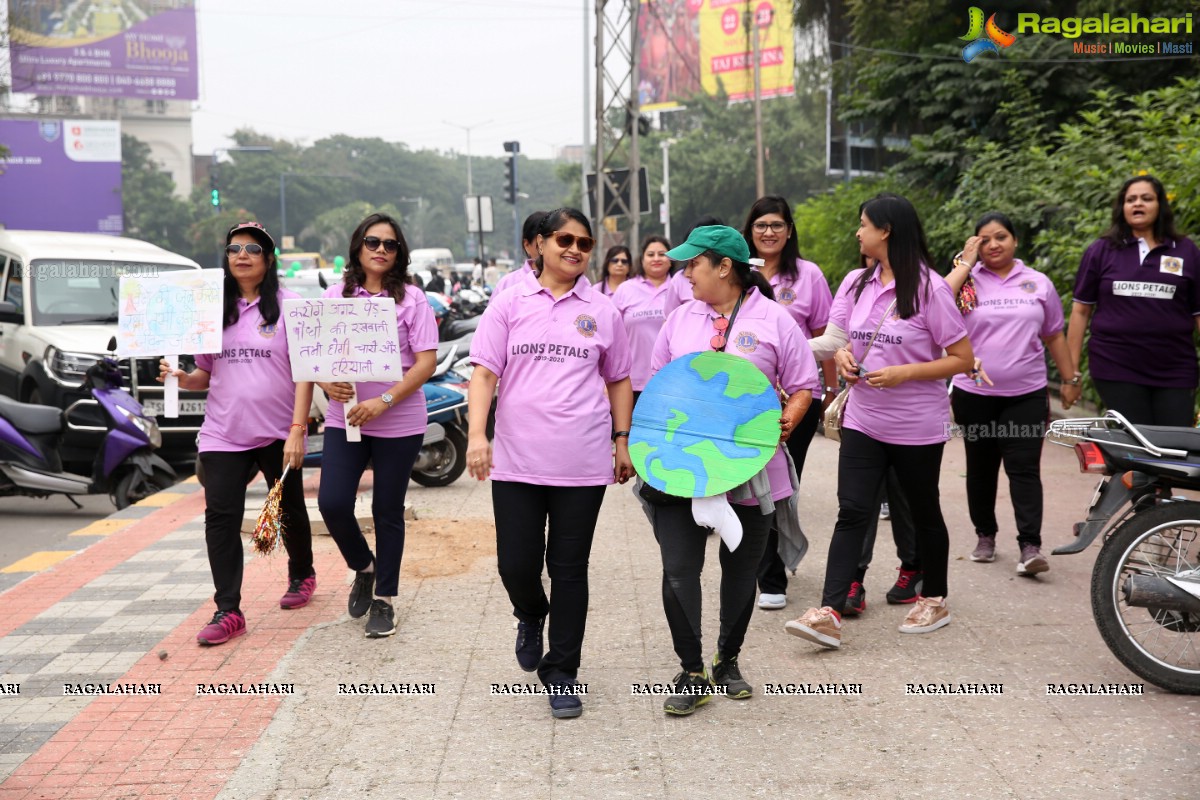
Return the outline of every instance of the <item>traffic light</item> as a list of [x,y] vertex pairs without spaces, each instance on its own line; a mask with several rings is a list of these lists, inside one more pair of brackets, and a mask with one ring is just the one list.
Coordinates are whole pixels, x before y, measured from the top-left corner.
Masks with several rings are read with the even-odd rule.
[[218,189],[211,189],[211,205],[215,208],[220,208],[220,198]]
[[220,194],[218,186],[218,177],[215,171],[210,173],[210,189],[211,187],[210,200],[211,204],[214,209],[219,209],[220,205]]
[[511,204],[515,204],[517,199],[518,187],[517,161],[520,149],[517,141],[503,142],[504,150],[510,154],[509,159],[505,165],[505,199]]

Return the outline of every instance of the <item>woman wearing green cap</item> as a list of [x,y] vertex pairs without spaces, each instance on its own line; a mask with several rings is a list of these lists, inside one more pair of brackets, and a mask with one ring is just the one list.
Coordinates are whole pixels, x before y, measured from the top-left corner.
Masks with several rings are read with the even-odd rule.
[[[652,375],[672,360],[699,351],[718,350],[748,359],[789,396],[780,418],[781,438],[785,442],[810,407],[812,392],[820,386],[816,365],[802,333],[788,313],[775,302],[767,279],[750,268],[748,246],[738,230],[720,225],[696,228],[684,243],[667,253],[671,259],[688,263],[685,271],[696,301],[681,307],[667,320],[657,339],[651,361]],[[731,501],[744,536],[732,552],[724,542],[720,545],[721,581],[720,629],[711,677],[706,669],[701,633],[701,576],[707,538],[694,518],[691,504],[652,506],[654,529],[663,560],[662,588],[665,613],[682,669],[673,681],[676,693],[665,700],[664,709],[668,714],[688,715],[718,692],[739,700],[751,697],[752,689],[740,674],[738,657],[755,603],[756,573],[774,518],[773,510],[764,514],[759,505],[768,501],[765,496]],[[786,458],[780,446],[766,467],[770,500],[778,503],[793,494]]]

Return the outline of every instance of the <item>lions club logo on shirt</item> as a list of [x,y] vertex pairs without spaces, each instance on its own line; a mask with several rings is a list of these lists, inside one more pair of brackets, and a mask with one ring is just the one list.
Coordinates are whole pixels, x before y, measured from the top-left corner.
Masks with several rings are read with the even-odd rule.
[[1023,292],[1032,294],[1036,292],[1037,286],[1033,280],[1025,280],[1020,283],[1019,287]]
[[264,338],[272,338],[277,334],[278,324],[271,324],[263,321],[259,323],[257,330],[260,336]]
[[753,332],[743,331],[738,333],[734,343],[736,347],[740,352],[748,354],[754,352],[758,346],[759,340],[757,336]]
[[1160,272],[1175,275],[1181,275],[1183,268],[1183,259],[1176,257],[1162,256],[1160,260]]
[[597,324],[595,319],[591,315],[581,314],[576,319],[574,324],[578,332],[586,338],[591,338],[597,333]]
[[796,294],[793,288],[787,287],[782,287],[777,294],[777,302],[781,305],[790,305],[794,303],[796,299]]

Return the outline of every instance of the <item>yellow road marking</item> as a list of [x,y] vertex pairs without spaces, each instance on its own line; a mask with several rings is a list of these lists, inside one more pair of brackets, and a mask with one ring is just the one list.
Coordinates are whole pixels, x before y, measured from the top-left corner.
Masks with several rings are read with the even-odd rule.
[[36,572],[41,571],[73,555],[79,551],[44,551],[36,552],[0,570],[1,573]]
[[164,507],[180,500],[187,496],[186,494],[164,491],[160,491],[141,500],[136,505],[140,506],[155,507]]
[[127,519],[99,519],[84,527],[69,534],[71,536],[106,536],[132,524],[137,520]]

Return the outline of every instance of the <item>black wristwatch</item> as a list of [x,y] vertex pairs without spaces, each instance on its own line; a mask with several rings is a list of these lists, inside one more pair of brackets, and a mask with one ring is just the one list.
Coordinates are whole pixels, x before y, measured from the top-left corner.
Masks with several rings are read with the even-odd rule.
[[617,438],[622,437],[628,438],[631,433],[627,430],[623,431],[618,431],[614,432],[611,439],[615,442]]

